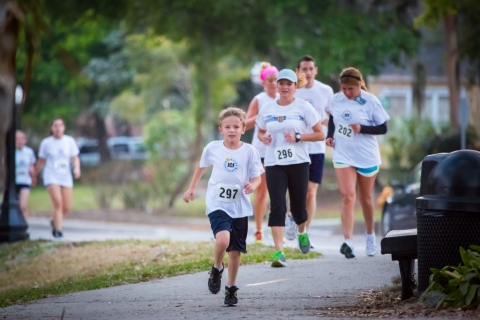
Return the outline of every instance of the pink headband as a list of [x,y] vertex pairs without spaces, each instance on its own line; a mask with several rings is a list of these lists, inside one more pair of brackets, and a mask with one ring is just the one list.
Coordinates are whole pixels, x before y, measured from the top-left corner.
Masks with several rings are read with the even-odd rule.
[[277,68],[273,66],[269,66],[264,69],[263,70],[261,73],[260,78],[262,82],[263,82],[268,75],[273,74],[278,74],[279,72]]

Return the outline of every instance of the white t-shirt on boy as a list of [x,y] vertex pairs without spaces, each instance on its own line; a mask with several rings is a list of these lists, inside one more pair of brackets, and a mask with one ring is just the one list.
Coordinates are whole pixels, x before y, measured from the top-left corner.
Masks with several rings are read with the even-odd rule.
[[264,171],[258,151],[252,145],[245,143],[238,149],[232,150],[225,147],[222,140],[219,140],[211,142],[204,148],[199,165],[200,169],[213,166],[212,172],[208,184],[206,198],[206,214],[219,210],[226,212],[231,218],[239,218],[253,215],[253,209],[250,200],[250,195],[245,194],[243,186],[253,178],[260,176]]
[[25,145],[21,150],[15,149],[16,175],[16,184],[21,185],[19,184],[26,185],[32,185],[32,179],[29,172],[30,166],[36,163],[36,158],[34,153],[32,149]]

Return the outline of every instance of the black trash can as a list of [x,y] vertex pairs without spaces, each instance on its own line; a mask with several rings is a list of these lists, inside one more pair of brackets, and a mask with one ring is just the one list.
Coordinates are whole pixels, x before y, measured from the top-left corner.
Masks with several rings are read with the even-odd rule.
[[469,150],[463,150],[449,153],[426,156],[422,164],[420,195],[416,200],[418,263],[418,291],[422,294],[428,287],[432,268],[440,269],[448,265],[457,266],[462,263],[459,251],[460,247],[467,249],[471,244],[480,245],[480,152]]

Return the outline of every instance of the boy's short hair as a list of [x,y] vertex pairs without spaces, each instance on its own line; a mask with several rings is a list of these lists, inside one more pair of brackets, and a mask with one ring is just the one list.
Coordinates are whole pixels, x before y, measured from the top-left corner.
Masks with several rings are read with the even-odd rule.
[[219,126],[221,126],[221,122],[226,118],[230,116],[237,116],[242,122],[245,127],[246,123],[246,113],[242,109],[235,107],[230,107],[221,111],[218,117]]
[[316,67],[316,63],[313,57],[309,55],[306,55],[302,57],[298,60],[297,67],[297,69],[300,69],[301,62],[307,61],[308,62],[313,62],[315,67]]

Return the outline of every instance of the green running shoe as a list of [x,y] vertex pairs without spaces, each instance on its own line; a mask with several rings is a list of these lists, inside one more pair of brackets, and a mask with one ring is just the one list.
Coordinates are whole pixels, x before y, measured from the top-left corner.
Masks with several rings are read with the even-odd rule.
[[282,251],[278,251],[272,255],[272,259],[273,259],[271,266],[274,267],[286,267],[287,265],[286,258],[283,252]]
[[299,246],[300,251],[304,254],[308,253],[310,249],[310,243],[308,233],[303,233],[305,234],[298,234],[298,238]]

